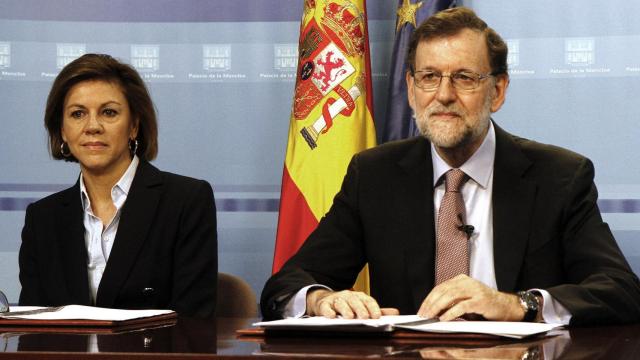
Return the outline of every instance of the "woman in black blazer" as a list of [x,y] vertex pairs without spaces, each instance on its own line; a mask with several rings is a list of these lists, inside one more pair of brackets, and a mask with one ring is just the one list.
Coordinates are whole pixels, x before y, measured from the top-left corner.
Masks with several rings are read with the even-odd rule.
[[81,304],[124,309],[167,308],[186,316],[209,317],[215,314],[217,277],[217,239],[215,206],[212,188],[207,182],[160,171],[148,162],[157,156],[157,127],[155,110],[144,82],[133,68],[107,55],[87,54],[68,64],[57,77],[49,94],[45,114],[45,126],[48,130],[50,150],[53,158],[80,163],[80,177],[74,186],[31,204],[27,208],[19,258],[21,289],[19,305],[55,306],[69,304]]

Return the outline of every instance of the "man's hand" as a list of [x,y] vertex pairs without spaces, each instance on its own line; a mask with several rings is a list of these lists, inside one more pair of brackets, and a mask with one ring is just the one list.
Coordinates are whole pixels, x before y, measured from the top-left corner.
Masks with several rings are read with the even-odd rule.
[[427,318],[437,317],[442,321],[449,321],[460,317],[471,318],[482,316],[485,320],[502,321],[519,321],[523,320],[525,312],[520,303],[517,295],[497,291],[476,280],[465,275],[459,275],[454,278],[440,284],[433,289],[423,302],[417,314]]
[[328,318],[334,318],[339,315],[347,319],[351,319],[355,318],[362,319],[376,319],[383,315],[399,315],[399,310],[391,308],[385,308],[381,309],[375,299],[361,292],[351,291],[347,290],[336,292],[324,289],[313,289],[307,293],[306,301],[307,305],[307,315],[314,316],[324,316]]

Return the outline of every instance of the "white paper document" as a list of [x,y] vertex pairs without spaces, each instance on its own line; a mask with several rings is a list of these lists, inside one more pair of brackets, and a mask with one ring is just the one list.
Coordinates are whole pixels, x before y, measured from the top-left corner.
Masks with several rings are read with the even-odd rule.
[[356,330],[361,327],[365,332],[369,327],[371,331],[393,331],[396,324],[427,320],[417,315],[408,315],[406,316],[383,316],[378,319],[351,319],[337,318],[331,319],[323,317],[312,317],[290,318],[279,320],[253,323],[253,325],[268,328],[296,329],[296,328],[312,330],[316,329],[321,330],[333,330],[334,326],[344,330]]
[[518,339],[547,332],[556,328],[562,327],[562,324],[554,324],[523,322],[478,321],[450,321],[446,322],[436,322],[428,324],[409,326],[404,326],[400,323],[394,327],[398,328],[417,331],[444,333],[469,333],[493,335]]
[[327,330],[333,331],[376,332],[390,332],[396,329],[402,329],[415,331],[441,333],[465,333],[493,335],[518,339],[547,332],[564,325],[555,324],[520,322],[472,321],[458,321],[440,322],[436,320],[422,318],[416,315],[406,315],[402,316],[383,316],[378,319],[346,319],[340,318],[332,319],[321,317],[292,318],[280,320],[254,323],[253,325],[269,329],[322,331]]
[[0,319],[18,319],[41,320],[84,320],[107,321],[123,321],[162,315],[173,313],[173,310],[128,310],[105,308],[77,305],[69,305],[65,306],[48,308],[42,307],[11,307],[10,312],[4,313],[0,313]]

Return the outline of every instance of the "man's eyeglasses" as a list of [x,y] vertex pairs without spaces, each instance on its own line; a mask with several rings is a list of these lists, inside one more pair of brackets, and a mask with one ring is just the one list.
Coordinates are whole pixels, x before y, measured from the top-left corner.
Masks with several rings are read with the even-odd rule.
[[1,290],[0,292],[0,313],[10,312],[9,311],[9,303],[7,298],[3,292]]
[[413,72],[414,81],[414,85],[424,90],[430,91],[438,89],[444,77],[449,77],[454,88],[460,90],[475,90],[480,84],[481,79],[482,80],[495,75],[493,73],[481,74],[469,71],[460,71],[447,74],[444,74],[440,72],[431,70],[419,70]]

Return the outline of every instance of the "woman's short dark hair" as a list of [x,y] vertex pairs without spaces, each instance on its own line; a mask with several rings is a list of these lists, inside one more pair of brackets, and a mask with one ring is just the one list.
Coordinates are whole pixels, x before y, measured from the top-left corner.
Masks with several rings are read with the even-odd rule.
[[486,41],[491,69],[493,75],[506,74],[508,70],[507,61],[508,47],[502,38],[470,9],[465,7],[457,7],[438,12],[427,19],[414,31],[410,39],[407,57],[407,64],[412,74],[415,69],[415,63],[416,51],[419,43],[433,39],[455,35],[466,28],[484,33]]
[[64,67],[56,78],[48,95],[44,119],[44,123],[48,133],[50,151],[54,159],[64,159],[70,161],[77,161],[73,155],[65,157],[62,152],[61,147],[63,143],[62,134],[62,126],[64,102],[68,92],[75,85],[84,81],[97,80],[110,82],[119,85],[128,103],[132,121],[137,121],[138,129],[136,154],[143,159],[149,161],[154,159],[158,153],[156,112],[145,83],[137,72],[132,66],[123,63],[106,54],[85,54]]

